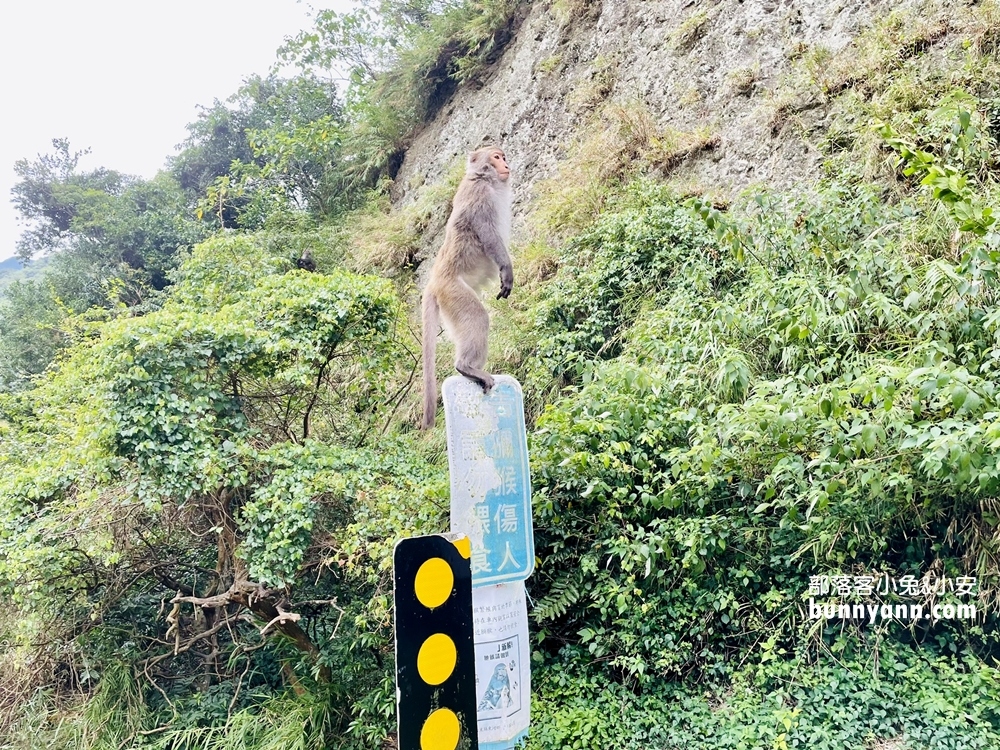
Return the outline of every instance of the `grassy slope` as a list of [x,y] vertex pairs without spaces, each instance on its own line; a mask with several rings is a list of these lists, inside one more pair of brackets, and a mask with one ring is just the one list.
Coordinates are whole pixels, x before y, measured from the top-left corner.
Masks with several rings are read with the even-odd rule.
[[[532,218],[536,239],[517,249],[518,298],[498,307],[491,343],[493,367],[520,376],[534,417],[550,404],[531,438],[540,565],[531,585],[536,652],[532,748],[680,747],[993,747],[1000,739],[995,615],[965,625],[907,626],[889,621],[873,627],[809,622],[803,615],[810,575],[926,574],[995,576],[993,496],[996,484],[991,437],[993,377],[979,377],[991,358],[993,291],[952,289],[954,275],[982,273],[960,259],[978,247],[976,236],[958,234],[948,208],[893,166],[897,156],[872,124],[879,119],[938,155],[957,159],[950,131],[963,101],[980,128],[973,149],[961,156],[982,202],[993,197],[995,42],[1000,17],[993,2],[957,13],[932,2],[918,12],[893,14],[836,56],[823,49],[802,49],[795,73],[771,100],[775,132],[795,124],[795,101],[822,101],[834,115],[826,142],[828,179],[809,197],[772,194],[703,216],[659,187],[621,188],[663,161],[651,123],[636,103],[608,102],[559,177],[540,187]],[[418,246],[411,228],[449,193],[443,189],[384,222],[368,221],[353,241],[362,264],[398,265]],[[987,591],[978,603],[990,613],[996,592]],[[434,435],[414,448],[441,450]],[[941,428],[968,436],[941,441]],[[406,271],[395,278],[413,295]],[[585,175],[608,175],[600,185]]]
[[[803,617],[811,574],[970,575],[996,580],[996,516],[990,509],[998,488],[993,429],[993,264],[975,235],[956,232],[954,204],[940,201],[892,166],[897,156],[872,124],[881,120],[967,177],[972,210],[995,202],[997,7],[990,3],[960,14],[931,3],[915,14],[894,14],[835,57],[820,49],[804,50],[797,72],[776,97],[776,117],[794,117],[780,105],[810,91],[835,113],[826,144],[828,176],[806,199],[776,192],[722,214],[703,208],[716,236],[706,239],[683,210],[668,218],[670,197],[629,199],[604,209],[598,225],[562,249],[561,272],[520,319],[541,335],[533,342],[499,340],[498,349],[541,352],[524,360],[524,380],[543,387],[553,372],[580,391],[558,400],[532,441],[542,565],[532,587],[539,644],[533,747],[791,747],[993,747],[1000,739],[995,590],[985,587],[977,603],[986,616],[965,624],[820,625]],[[539,215],[557,220],[581,197],[552,191]],[[974,132],[963,145],[954,128],[962,109],[971,112]],[[989,286],[969,288],[958,279],[986,275]],[[550,222],[541,232],[568,229]]]

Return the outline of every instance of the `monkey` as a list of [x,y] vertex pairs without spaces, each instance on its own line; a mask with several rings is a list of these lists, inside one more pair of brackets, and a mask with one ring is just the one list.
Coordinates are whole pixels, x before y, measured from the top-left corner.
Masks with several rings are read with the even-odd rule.
[[315,272],[316,268],[315,260],[312,257],[312,253],[310,249],[304,249],[301,256],[294,261],[297,268],[305,270],[309,272]]
[[469,153],[465,174],[455,194],[442,245],[433,264],[422,298],[423,333],[422,338],[424,409],[421,429],[427,429],[434,425],[437,401],[435,362],[436,339],[440,322],[456,348],[455,366],[459,373],[475,381],[488,393],[494,385],[494,378],[482,368],[486,366],[489,313],[480,298],[480,291],[500,278],[500,287],[497,299],[509,297],[513,284],[513,269],[508,249],[511,219],[509,169],[504,151],[491,145]]

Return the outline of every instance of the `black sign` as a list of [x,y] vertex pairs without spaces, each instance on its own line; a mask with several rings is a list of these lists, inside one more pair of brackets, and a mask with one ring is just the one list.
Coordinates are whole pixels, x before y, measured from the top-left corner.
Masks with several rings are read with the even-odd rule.
[[469,541],[465,536],[454,544],[441,536],[426,536],[401,540],[394,549],[394,592],[398,737],[398,750],[478,750],[470,550]]

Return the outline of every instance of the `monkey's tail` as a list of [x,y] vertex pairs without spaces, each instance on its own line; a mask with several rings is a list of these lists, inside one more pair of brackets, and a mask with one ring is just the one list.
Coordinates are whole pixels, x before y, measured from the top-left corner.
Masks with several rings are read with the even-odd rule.
[[436,412],[437,398],[436,367],[435,351],[437,334],[439,329],[439,305],[434,293],[427,291],[424,296],[422,309],[423,323],[422,356],[423,362],[423,379],[424,399],[423,418],[421,424],[421,429],[429,429],[434,425]]

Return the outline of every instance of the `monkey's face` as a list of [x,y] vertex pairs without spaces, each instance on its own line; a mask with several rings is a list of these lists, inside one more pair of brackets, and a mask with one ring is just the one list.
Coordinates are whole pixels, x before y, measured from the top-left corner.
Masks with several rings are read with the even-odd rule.
[[492,178],[494,174],[499,182],[507,182],[510,176],[510,170],[504,153],[501,149],[494,147],[484,147],[469,154],[469,161],[468,165],[469,173]]
[[510,174],[510,170],[503,152],[497,149],[491,152],[489,158],[489,163],[493,166],[502,182],[506,182],[509,178]]

